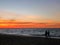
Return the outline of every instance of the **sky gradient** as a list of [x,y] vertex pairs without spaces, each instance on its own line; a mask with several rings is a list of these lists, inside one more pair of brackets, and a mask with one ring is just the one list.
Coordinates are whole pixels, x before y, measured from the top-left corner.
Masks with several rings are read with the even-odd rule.
[[10,20],[18,20],[23,21],[26,22],[24,21],[29,22],[60,22],[60,0],[0,0],[0,21],[1,19]]
[[60,28],[60,0],[0,0],[0,28]]

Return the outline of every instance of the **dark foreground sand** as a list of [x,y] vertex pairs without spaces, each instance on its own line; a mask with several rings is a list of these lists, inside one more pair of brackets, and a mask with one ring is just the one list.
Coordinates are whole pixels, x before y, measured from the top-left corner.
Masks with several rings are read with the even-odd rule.
[[32,37],[20,36],[8,35],[0,34],[0,45],[60,45],[60,39],[53,39],[49,38],[37,37]]

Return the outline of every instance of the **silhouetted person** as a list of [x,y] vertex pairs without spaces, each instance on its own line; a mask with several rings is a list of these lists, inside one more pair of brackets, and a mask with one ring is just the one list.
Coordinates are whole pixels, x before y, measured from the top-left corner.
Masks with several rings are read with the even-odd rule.
[[47,36],[47,29],[45,32],[45,36]]
[[46,30],[45,32],[45,36],[48,37],[50,36],[50,32]]
[[48,30],[47,32],[47,36],[50,36],[50,32]]

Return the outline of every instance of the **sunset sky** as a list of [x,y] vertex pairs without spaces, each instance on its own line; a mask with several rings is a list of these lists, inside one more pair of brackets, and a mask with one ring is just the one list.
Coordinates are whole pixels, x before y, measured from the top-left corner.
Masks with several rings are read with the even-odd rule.
[[[8,22],[10,20],[11,21],[15,20],[17,23],[17,21],[20,22],[32,22],[45,23],[60,23],[60,0],[0,0],[0,22]],[[1,24],[0,23],[0,25],[1,25]]]

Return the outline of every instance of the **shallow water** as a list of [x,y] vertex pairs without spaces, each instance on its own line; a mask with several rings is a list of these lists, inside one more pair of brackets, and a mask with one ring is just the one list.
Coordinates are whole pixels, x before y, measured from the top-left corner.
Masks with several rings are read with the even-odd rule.
[[33,34],[44,35],[46,30],[49,30],[50,31],[50,35],[53,36],[55,36],[60,37],[60,28],[17,28],[11,29],[13,28],[10,29],[6,28],[4,29],[0,29],[0,33],[9,34],[15,34],[19,35],[24,34]]

